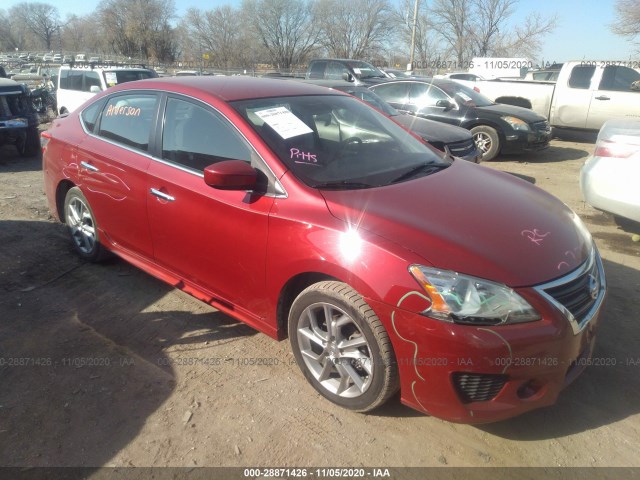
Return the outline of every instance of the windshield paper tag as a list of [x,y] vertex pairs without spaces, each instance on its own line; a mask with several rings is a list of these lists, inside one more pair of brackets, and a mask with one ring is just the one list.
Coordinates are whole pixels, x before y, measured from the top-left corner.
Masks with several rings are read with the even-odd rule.
[[104,72],[105,76],[105,79],[107,86],[113,86],[117,84],[117,76],[115,72]]
[[463,92],[457,91],[459,92],[456,92],[458,96],[462,98],[463,100],[467,102],[472,100],[472,98],[465,93]]
[[272,128],[284,139],[286,139],[300,135],[313,132],[308,126],[292,113],[284,107],[277,107],[258,111],[254,113]]

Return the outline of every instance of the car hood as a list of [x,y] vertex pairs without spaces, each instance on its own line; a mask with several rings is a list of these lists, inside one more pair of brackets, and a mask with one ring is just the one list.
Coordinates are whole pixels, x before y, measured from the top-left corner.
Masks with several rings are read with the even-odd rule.
[[385,238],[421,256],[426,264],[503,283],[512,287],[533,286],[564,275],[579,266],[588,256],[592,247],[591,236],[575,213],[559,200],[531,184],[512,175],[466,162],[453,162],[450,167],[428,176],[397,184],[372,189],[341,191],[321,191],[329,210],[335,217]]
[[529,109],[521,107],[502,104],[493,104],[495,105],[480,107],[475,107],[475,111],[482,112],[492,115],[501,116],[509,115],[517,117],[529,123],[537,122],[546,120],[546,118],[537,113],[536,113]]
[[441,142],[446,144],[456,142],[472,139],[470,132],[463,128],[439,122],[418,117],[413,115],[404,114],[400,114],[390,117],[395,121],[430,142]]

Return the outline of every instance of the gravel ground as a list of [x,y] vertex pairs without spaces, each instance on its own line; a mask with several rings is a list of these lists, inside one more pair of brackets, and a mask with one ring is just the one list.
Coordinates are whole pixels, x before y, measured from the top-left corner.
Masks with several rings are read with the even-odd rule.
[[74,255],[64,227],[50,218],[43,193],[40,158],[19,158],[12,147],[0,148],[0,357],[0,465],[20,467],[55,466],[112,466],[193,467],[197,466],[488,467],[526,466],[549,467],[637,467],[640,432],[640,274],[640,244],[632,242],[632,233],[640,233],[637,225],[618,226],[610,215],[595,210],[582,201],[578,184],[579,168],[594,148],[593,135],[575,135],[553,140],[550,149],[530,155],[505,157],[484,165],[520,176],[559,197],[581,216],[593,234],[603,257],[610,289],[595,354],[604,364],[592,366],[562,394],[557,404],[508,421],[482,426],[459,425],[426,416],[402,406],[397,398],[370,415],[348,412],[323,400],[307,385],[294,361],[287,341],[277,342],[117,259],[98,265],[83,263]]

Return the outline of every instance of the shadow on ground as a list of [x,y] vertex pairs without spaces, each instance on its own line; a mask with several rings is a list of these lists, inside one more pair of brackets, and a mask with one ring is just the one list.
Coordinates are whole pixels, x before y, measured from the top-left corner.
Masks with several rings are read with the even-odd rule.
[[[237,340],[257,332],[204,305],[201,312],[172,309],[173,304],[161,301],[173,289],[117,259],[102,265],[85,264],[73,255],[64,227],[52,222],[0,221],[0,262],[2,266],[0,274],[0,386],[0,466],[103,466],[135,438],[149,416],[165,402],[175,388],[174,371],[164,351],[173,345],[209,342],[213,344]],[[155,302],[156,308],[148,309]]]

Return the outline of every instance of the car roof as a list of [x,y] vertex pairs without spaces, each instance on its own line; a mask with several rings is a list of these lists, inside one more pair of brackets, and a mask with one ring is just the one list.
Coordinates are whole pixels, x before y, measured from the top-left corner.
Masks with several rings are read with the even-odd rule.
[[236,76],[184,76],[180,77],[163,77],[124,83],[110,88],[109,91],[142,89],[167,90],[186,94],[195,93],[215,96],[226,102],[249,99],[286,96],[323,95],[345,95],[340,92],[328,90],[324,87],[295,81],[285,81],[278,79]]
[[361,85],[357,85],[352,82],[341,80],[312,79],[296,79],[296,81],[303,83],[320,86],[328,88],[339,88],[337,89],[346,88],[352,88],[356,90],[368,90],[367,86]]
[[458,83],[452,80],[439,78],[423,77],[425,78],[401,78],[391,79],[382,83],[372,86],[373,88],[383,85],[401,83],[418,83],[438,85],[459,85]]

